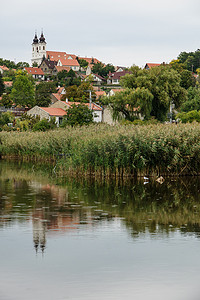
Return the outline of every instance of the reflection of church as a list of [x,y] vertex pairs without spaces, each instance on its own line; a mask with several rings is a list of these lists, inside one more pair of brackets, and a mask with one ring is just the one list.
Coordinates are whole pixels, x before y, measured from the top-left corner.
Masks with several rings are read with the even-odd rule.
[[32,223],[33,227],[33,237],[34,247],[37,253],[39,249],[43,252],[42,253],[44,252],[46,244],[46,224],[47,223],[43,222],[42,218],[34,216],[33,219]]

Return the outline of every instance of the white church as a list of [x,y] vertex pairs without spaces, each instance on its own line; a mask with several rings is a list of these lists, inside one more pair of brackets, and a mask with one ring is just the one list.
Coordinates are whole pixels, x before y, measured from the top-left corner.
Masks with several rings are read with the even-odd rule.
[[35,32],[35,36],[33,40],[32,47],[32,61],[31,59],[32,64],[35,63],[37,63],[38,67],[41,63],[44,56],[46,59],[46,43],[45,38],[43,33],[42,31],[40,38],[38,39],[37,35]]

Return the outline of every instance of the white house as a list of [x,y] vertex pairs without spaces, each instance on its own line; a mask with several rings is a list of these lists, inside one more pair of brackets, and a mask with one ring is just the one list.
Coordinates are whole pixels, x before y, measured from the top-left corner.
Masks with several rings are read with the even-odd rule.
[[91,104],[89,103],[72,102],[68,102],[62,101],[59,100],[50,106],[50,107],[55,108],[63,108],[61,109],[66,110],[70,108],[73,104],[78,105],[80,104],[85,105],[90,109],[92,110],[93,117],[93,121],[96,122],[102,122],[103,116],[103,109],[98,105],[92,102]]
[[39,80],[44,80],[45,78],[44,73],[41,68],[33,67],[25,67],[24,70],[27,71],[27,72],[30,76],[31,74],[33,78]]

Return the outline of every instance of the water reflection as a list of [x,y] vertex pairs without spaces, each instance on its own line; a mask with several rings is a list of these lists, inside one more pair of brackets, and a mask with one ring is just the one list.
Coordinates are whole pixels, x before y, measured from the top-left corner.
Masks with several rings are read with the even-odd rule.
[[66,233],[94,227],[104,221],[108,222],[118,219],[127,229],[132,238],[136,238],[148,233],[153,238],[171,233],[179,230],[182,235],[195,234],[199,238],[200,232],[200,178],[192,178],[166,179],[162,185],[154,181],[144,185],[143,180],[139,181],[115,182],[101,182],[93,180],[84,180],[80,181],[67,179],[58,179],[52,176],[48,169],[41,167],[37,170],[33,166],[26,164],[1,162],[0,167],[0,227],[3,228],[17,222],[32,222],[34,247],[37,253],[39,249],[44,252],[47,241],[47,235]]

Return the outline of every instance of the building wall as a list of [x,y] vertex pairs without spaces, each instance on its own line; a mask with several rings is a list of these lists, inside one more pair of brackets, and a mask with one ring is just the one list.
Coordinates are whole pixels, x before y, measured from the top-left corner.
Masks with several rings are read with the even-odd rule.
[[93,117],[94,122],[102,122],[102,111],[93,111],[95,110],[92,111]]
[[41,118],[39,119],[48,119],[48,120],[50,119],[49,114],[40,108],[41,107],[36,106],[34,107],[28,111],[27,110],[27,115],[30,115],[35,117],[38,116]]

